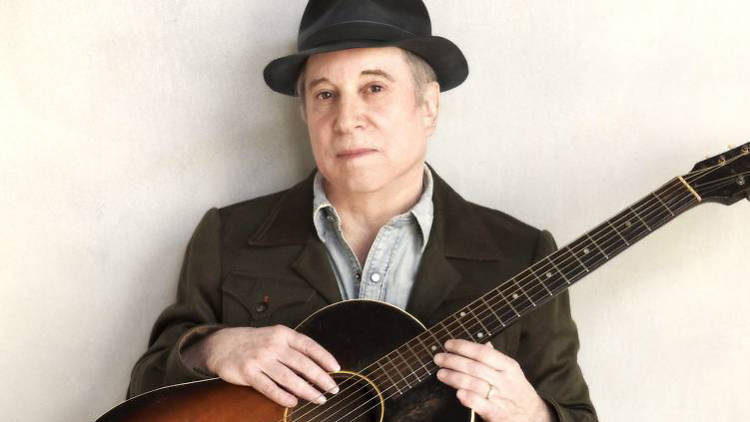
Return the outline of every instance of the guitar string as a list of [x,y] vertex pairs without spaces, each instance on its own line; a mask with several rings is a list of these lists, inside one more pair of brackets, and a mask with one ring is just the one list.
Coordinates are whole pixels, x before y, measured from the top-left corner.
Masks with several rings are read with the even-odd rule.
[[[425,367],[424,366],[425,362],[421,360],[424,355],[421,351],[417,352],[416,352],[412,349],[408,350],[411,351],[417,358],[417,362],[424,368],[427,373],[426,376],[432,375],[431,371]],[[413,363],[411,359],[405,359],[401,356],[409,371],[410,372],[414,375],[416,379],[420,382],[423,381],[421,377],[414,372],[417,371],[411,368],[410,362]],[[471,321],[471,328],[478,328],[480,327],[482,323],[482,319],[484,319],[484,316],[475,315],[475,318],[477,318],[480,325],[478,326],[475,322]],[[561,262],[565,262],[565,264],[561,263],[557,263],[563,268],[568,268],[568,267],[570,263],[574,263],[573,260],[567,259],[566,260],[567,262],[563,261]],[[702,172],[707,174],[709,171],[713,171],[713,169],[709,168],[707,169],[703,169],[692,173],[696,175]],[[586,271],[585,270],[581,272],[580,272],[573,277],[574,279]],[[513,314],[519,312],[515,312],[511,311],[511,317],[508,321],[512,320],[513,318]],[[447,328],[443,323],[444,329],[450,334],[452,334],[452,332],[447,330]],[[599,238],[603,245],[607,242],[606,240],[602,241],[601,238]],[[524,292],[530,300],[532,299],[528,296],[528,292]],[[523,310],[525,312],[528,308],[528,304]],[[644,231],[643,232],[636,235],[637,238],[641,233],[646,233],[648,232]],[[646,203],[640,205],[642,206],[637,208],[642,208]],[[428,353],[427,357],[432,357],[432,355]],[[457,324],[461,325],[460,321],[457,320]],[[671,198],[667,200],[672,202],[673,198],[672,198]],[[668,182],[665,186],[669,185],[669,184],[673,182]],[[650,216],[646,215],[645,216],[646,218],[650,218]],[[404,380],[407,385],[409,385],[409,383],[405,380]],[[545,295],[543,291],[539,292],[543,294],[541,295]],[[493,329],[489,329],[490,332],[494,331]],[[508,300],[504,298],[506,302],[510,302]],[[696,177],[692,179],[697,179],[700,177]],[[502,292],[497,292],[501,295],[502,295]],[[611,237],[615,238],[618,236],[612,236]],[[430,361],[426,361],[431,364],[431,359]],[[502,300],[497,301],[502,303]],[[570,251],[570,244],[568,247]],[[422,342],[423,347],[424,346],[424,342]],[[340,392],[338,396],[336,397],[340,397]],[[301,407],[298,411],[303,409]],[[652,201],[648,200],[647,203]],[[349,377],[349,379],[353,378],[354,377]],[[679,187],[677,185],[673,187]],[[641,215],[642,218],[645,215]],[[420,341],[421,343],[421,339],[417,339]],[[424,351],[427,351],[426,347]],[[585,265],[582,267],[586,268]],[[407,349],[409,348],[407,344]],[[394,385],[394,387],[396,387],[397,388],[398,387]],[[606,258],[603,260],[607,260]],[[366,388],[366,385],[365,387],[362,388]],[[301,415],[304,416],[305,414]],[[672,190],[672,188],[669,189]],[[578,265],[575,266],[578,267]],[[636,239],[639,240],[641,239]],[[557,271],[560,272],[562,271]],[[488,311],[483,311],[486,312]],[[459,327],[454,327],[457,328]],[[487,327],[482,327],[485,328]],[[496,327],[499,328],[501,327]],[[451,330],[453,329],[452,327]],[[400,368],[400,363],[399,366]]]
[[[721,166],[721,163],[718,164],[704,169],[700,169],[692,172],[687,175],[686,176],[686,177],[690,177],[694,175],[699,175],[708,171],[710,171],[714,168],[717,168]],[[349,377],[341,382],[342,385],[339,387],[343,386],[344,383],[349,380],[354,379],[354,377]],[[338,393],[339,395],[344,392],[347,388],[342,388],[340,392]],[[302,410],[303,410],[305,405],[303,404],[304,405],[297,409],[298,412]],[[408,368],[409,364],[409,362],[403,362],[407,365],[407,370],[411,368]],[[419,382],[420,379],[419,376],[415,376]],[[393,366],[393,362],[391,358],[390,357],[389,359]],[[390,376],[389,377],[388,375],[389,381],[393,382],[390,380]],[[405,381],[405,382],[408,386],[408,382]],[[381,367],[381,371],[383,371],[382,366]],[[398,372],[398,370],[401,368],[396,368]],[[451,334],[450,330],[449,332],[448,330],[449,334]],[[390,355],[390,353],[386,355],[386,356]],[[415,371],[409,371],[413,373]],[[407,378],[405,377],[401,377],[405,379]],[[312,405],[316,407],[318,406],[316,405]],[[442,345],[439,346],[442,348]],[[444,329],[446,329],[445,327],[444,325]],[[364,368],[362,369],[366,369],[368,368]],[[374,362],[375,363],[378,361]],[[399,366],[400,367],[400,363]]]
[[[416,370],[412,368],[414,361],[413,359],[401,359],[404,360],[404,364],[406,365],[406,369],[417,379],[417,382],[420,382],[424,379],[415,373],[420,369],[418,367]],[[424,352],[418,351],[420,352],[414,352],[414,350],[410,350],[418,359],[419,366],[422,366],[425,370],[427,372],[426,375],[432,375],[432,372],[424,366],[425,362],[421,359],[424,355],[425,357]],[[456,321],[455,323],[451,323],[448,327],[443,323],[443,327],[449,334],[453,334],[452,331],[456,328],[460,328],[461,323],[459,322],[461,321]],[[569,258],[566,258],[566,260],[557,263],[560,267],[565,268],[567,268],[569,263],[574,263],[574,261]],[[602,240],[601,236],[596,236],[604,247],[606,248],[609,246],[607,240]],[[483,314],[490,311],[485,311],[477,315],[474,316],[478,318],[478,319],[482,320],[487,316]],[[649,219],[651,218],[650,214],[651,213],[647,214],[642,213],[640,217]],[[479,327],[476,322],[472,321],[471,326],[473,330],[473,328],[477,328]],[[654,201],[650,200],[645,203],[641,204],[640,207],[639,207],[635,209],[640,209],[644,207],[648,202],[652,202]],[[676,188],[681,187],[675,183],[676,184],[668,189],[673,191],[675,187]],[[405,379],[403,380],[408,387],[409,383],[406,379],[406,377],[401,377]],[[451,326],[456,324],[458,324],[458,326],[452,327],[449,332],[448,328],[450,325]],[[345,391],[343,390],[335,397],[342,397],[341,393]],[[670,184],[670,183],[674,183],[674,181],[670,182],[663,186],[666,186]],[[670,202],[671,202],[673,198],[670,198],[666,200]],[[403,369],[399,363],[398,368],[399,369]],[[547,265],[546,264],[543,271],[547,271],[546,270]],[[377,380],[383,376],[379,376],[375,378]],[[595,233],[595,235],[598,235],[602,230],[598,231],[600,232]],[[296,411],[298,412],[302,410],[304,409],[302,408],[301,408]],[[522,310],[524,311],[529,308],[528,307],[527,305],[527,307]],[[543,291],[539,291],[544,295],[546,295]],[[618,236],[611,236],[612,238],[616,238]],[[502,300],[498,300],[499,303],[502,303]],[[366,386],[360,388],[360,389],[367,388]],[[304,412],[302,416],[303,416],[307,415]],[[579,273],[578,275],[574,276],[574,278],[581,274]],[[432,357],[432,355],[427,355],[428,357]],[[504,313],[503,317],[507,316]],[[509,318],[508,321],[509,321],[513,318]],[[511,310],[511,315],[513,315],[513,313]],[[495,331],[492,329],[490,329],[490,331]],[[646,234],[646,231],[642,232]],[[527,294],[528,296],[528,292],[524,292]],[[502,321],[505,321],[504,317]],[[397,388],[398,387],[394,385],[394,387],[396,387]],[[525,283],[523,284],[527,284],[529,283]],[[498,293],[502,294],[502,292]],[[497,322],[495,325],[497,326]],[[474,337],[473,335],[470,337]],[[421,339],[417,340],[421,341]],[[539,300],[538,297],[537,300]],[[427,351],[426,348],[425,351]],[[408,345],[407,348],[408,350]]]
[[[688,199],[689,201],[689,203],[682,206],[677,209],[678,214],[679,213],[683,212],[686,208],[692,205],[690,202],[692,202],[692,197],[689,195],[688,195],[681,199]],[[641,239],[637,239],[637,237],[641,236],[644,233],[646,233],[646,231],[642,231],[642,232],[638,234],[635,235],[636,241]],[[673,198],[666,199],[669,203],[673,202]],[[659,221],[656,223],[661,225],[663,222],[664,221]],[[669,220],[668,216],[665,213],[664,217],[666,217],[668,221]],[[428,353],[428,357],[431,357],[432,355]],[[431,375],[431,373],[428,369],[428,374]],[[622,245],[619,249],[623,249]],[[572,278],[575,278],[579,275],[577,275]],[[545,295],[543,294],[545,293],[541,292],[543,296]],[[473,323],[472,321],[472,325],[474,325]],[[417,377],[418,379],[420,378],[418,377]],[[481,326],[481,321],[480,324]]]
[[[435,368],[429,369],[428,370],[425,366],[424,368],[424,363],[423,358],[422,360],[423,354],[421,353],[415,353],[413,351],[411,352],[415,354],[415,356],[419,355],[418,358],[418,360],[423,367],[427,372],[426,376],[427,375],[431,375]],[[410,365],[409,367],[407,368],[413,372],[418,381],[422,381],[422,380],[412,369]],[[635,238],[636,237],[637,237],[644,233],[646,233],[647,232],[643,231],[639,234],[636,234]],[[673,198],[670,198],[666,200],[669,202],[673,202]],[[472,329],[476,325],[472,320]],[[527,308],[528,310],[528,305],[523,309],[524,313]],[[432,354],[430,354],[429,351],[427,357],[432,357]],[[495,330],[491,329],[487,331],[489,331],[491,332]],[[682,210],[682,206],[679,211],[677,212],[681,212]],[[404,362],[408,365],[410,364],[408,362]],[[691,198],[688,196],[686,196],[687,199]],[[544,293],[540,291],[542,294],[544,297]],[[480,322],[480,326],[482,323],[478,320],[476,321]],[[575,275],[574,278],[575,278],[579,275]],[[487,330],[485,326],[482,327],[486,329],[484,330]],[[408,382],[405,381],[407,385],[408,385]],[[656,222],[659,224],[662,222]],[[430,365],[433,362],[429,362]],[[424,346],[424,343],[421,344]],[[666,217],[666,213],[664,216]],[[509,318],[509,322],[511,318]],[[426,351],[427,351],[426,347],[425,350]],[[573,261],[568,260],[571,262]],[[481,317],[484,318],[484,316]]]
[[[353,412],[357,410],[361,407],[374,400],[377,401],[374,406],[370,406],[372,407],[359,414],[361,415],[365,414],[370,411],[380,406],[379,399],[375,397],[368,400],[356,408],[350,411],[345,415],[335,420],[334,422],[342,421],[343,419],[347,417]],[[394,392],[394,393],[386,397],[385,397],[383,401],[386,401],[398,395],[398,392]],[[676,211],[681,212],[687,207],[693,204],[688,203],[676,210]],[[436,365],[431,361],[425,362],[435,368],[432,369],[438,369]],[[329,416],[319,422],[324,422],[329,420],[333,416]],[[690,203],[692,196],[687,195],[682,199],[688,199]],[[386,392],[394,387],[389,387],[382,391]],[[547,294],[540,290],[539,292],[544,296]],[[618,248],[621,250],[627,248],[627,246]],[[606,257],[603,261],[607,261]],[[308,421],[313,421],[313,418]],[[667,216],[667,222],[669,219]],[[478,327],[476,324],[474,327]]]
[[[682,206],[677,209],[676,209],[678,213],[681,213],[689,206],[693,204],[689,203]],[[687,195],[681,199],[688,199],[690,203],[692,199],[692,196],[688,195]],[[644,233],[648,233],[646,231],[642,231],[642,232],[636,235],[636,237],[637,237]],[[671,203],[672,201],[673,203],[674,198],[669,198],[667,201]],[[664,221],[660,221],[656,223],[658,224],[662,224],[663,222]],[[428,375],[432,375],[432,373],[428,371]],[[543,297],[544,296],[544,292],[539,291],[542,293]],[[428,364],[432,364],[432,362],[427,362]],[[428,354],[428,358],[429,357],[433,356]],[[393,395],[386,398],[387,399],[393,396]],[[622,247],[618,248],[621,249],[625,249]],[[576,279],[577,275],[573,277]],[[528,310],[528,307],[524,309],[524,312],[527,308]],[[666,214],[665,217],[667,217]],[[669,220],[669,218],[666,219]],[[601,258],[600,261],[602,261]],[[474,323],[471,324],[474,325]],[[636,239],[639,240],[641,239]],[[421,333],[420,336],[422,335]],[[435,369],[437,368],[432,368]]]
[[713,180],[713,181],[700,184],[695,185],[701,187],[705,187],[718,183],[729,180],[735,181],[739,177],[743,177],[749,175],[750,175],[750,171],[746,171],[748,172],[742,172],[729,176],[724,177],[724,178]]
[[[676,209],[677,213],[681,213],[687,209],[692,205],[692,197],[689,195],[686,196],[679,200],[681,201],[687,198],[688,202],[688,203],[685,204]],[[372,408],[365,411],[365,413],[374,408],[380,405],[379,404],[379,403],[372,407]],[[386,400],[394,396],[390,395]],[[663,221],[661,221],[657,223],[663,223]],[[670,220],[668,217],[666,221]],[[620,247],[620,249],[626,249],[621,247]],[[671,202],[674,199],[670,199]],[[542,294],[544,295],[543,291]],[[340,420],[342,419],[337,419]]]
[[[416,352],[412,349],[410,349],[407,345],[407,349],[418,358],[417,362],[424,368],[427,373],[426,375],[432,375],[432,374],[428,368],[424,367],[424,362],[421,358],[425,355],[420,351]],[[403,359],[402,357],[402,359],[406,365],[409,372],[413,374],[419,383],[420,381],[421,383],[422,379],[419,375],[415,374],[418,369],[416,370],[412,369],[412,365],[410,365],[410,363],[414,364],[412,359]],[[567,259],[566,258],[567,263],[563,264],[559,263],[561,267],[566,268],[567,268],[569,263],[574,263],[573,260]],[[477,327],[478,329],[478,326],[472,320],[472,328]],[[603,244],[607,243],[606,240],[604,241],[601,240],[601,237],[599,237],[600,242]],[[448,331],[446,326],[443,324],[445,330],[451,334],[453,333],[449,331]],[[679,187],[679,185],[675,184],[675,186],[671,187],[670,190],[673,190],[674,187]],[[652,218],[649,216],[645,215],[641,215],[641,217]],[[404,379],[405,384],[409,385],[408,381],[405,380],[407,379]],[[646,203],[642,204],[641,205],[638,209],[642,208],[645,204]],[[670,202],[672,201],[672,198],[669,199],[667,199],[669,203]],[[523,309],[524,313],[527,308],[528,310],[528,304],[527,307]],[[428,353],[427,357],[432,357],[432,355]],[[481,318],[477,318],[479,319],[484,319],[484,315],[482,315]],[[580,273],[576,275],[574,277],[575,279]],[[457,321],[458,324],[461,325],[460,321]],[[698,173],[701,171],[697,171],[693,173]],[[514,314],[511,310],[511,316]],[[672,182],[668,182],[667,185],[669,185],[669,183],[674,183]],[[700,170],[705,172],[707,170],[703,169],[705,170]],[[336,396],[340,398],[340,394]],[[616,235],[611,237],[616,238]],[[491,331],[495,331],[492,329],[488,330]],[[301,407],[298,411],[302,410],[302,408]],[[513,318],[511,317],[510,319],[509,317],[509,321]],[[423,347],[424,346],[424,342],[422,342]],[[644,230],[642,233],[646,233]],[[544,296],[544,292],[540,292],[543,294]],[[502,303],[502,300],[498,301]],[[417,339],[420,341],[421,343],[421,339]],[[427,351],[426,347],[424,351]],[[401,365],[399,363],[399,369]],[[636,237],[640,235],[639,233]],[[646,201],[649,202],[653,202],[651,201]],[[503,292],[499,292],[500,294]],[[506,302],[510,302],[508,301],[506,300]],[[567,247],[570,248],[570,246]],[[578,267],[578,265],[575,266]],[[477,315],[474,316],[477,317]],[[377,377],[380,378],[380,377],[381,376]],[[402,377],[405,378],[406,378],[407,377]],[[480,324],[481,326],[481,321]],[[454,327],[457,328],[459,327]],[[451,330],[453,329],[452,327]],[[367,387],[362,387],[365,388]],[[303,416],[305,415],[304,413]]]

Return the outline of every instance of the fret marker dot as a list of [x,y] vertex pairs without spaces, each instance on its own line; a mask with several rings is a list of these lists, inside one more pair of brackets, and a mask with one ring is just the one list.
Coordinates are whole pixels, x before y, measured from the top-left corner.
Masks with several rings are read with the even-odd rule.
[[465,312],[461,312],[460,315],[462,317],[466,316],[466,313]]
[[437,347],[433,345],[432,347],[431,345],[431,351],[435,352],[436,350],[437,352]]
[[591,251],[587,248],[584,248],[583,250],[584,254],[587,254]]
[[484,333],[480,331],[480,332],[477,333],[477,337],[480,339],[484,337]]
[[550,272],[548,272],[544,275],[548,278],[551,278],[552,277],[552,273]]
[[625,226],[628,228],[632,226],[632,222],[630,221],[626,221]]
[[513,293],[512,298],[515,299],[513,300],[518,299],[519,295],[517,293]]

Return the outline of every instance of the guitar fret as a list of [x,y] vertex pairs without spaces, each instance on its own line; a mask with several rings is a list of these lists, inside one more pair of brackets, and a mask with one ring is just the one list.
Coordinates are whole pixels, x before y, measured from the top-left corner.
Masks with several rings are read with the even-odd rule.
[[485,305],[495,317],[501,324],[505,329],[506,325],[502,319],[498,316],[492,308],[486,301],[484,298],[484,296],[480,296],[480,298]]
[[459,316],[455,318],[455,319],[463,330],[467,333],[469,339],[473,339],[473,335],[470,332],[464,325],[459,318],[463,318],[465,315],[466,317],[466,312],[462,311],[459,314]]
[[409,345],[407,343],[406,347],[409,352],[416,358],[417,362],[421,365],[424,370],[426,374],[425,376],[427,376],[431,375],[431,373],[425,366],[423,361],[422,360],[411,347],[407,346]]
[[398,390],[399,395],[403,395],[403,393],[396,382],[391,378],[389,371],[386,371],[383,367],[379,362],[380,361],[376,361],[379,370],[384,373],[393,386]]
[[421,379],[416,373],[409,363],[399,351],[398,349],[399,348],[395,349],[396,354],[401,358],[404,363],[405,363],[406,367],[417,380],[417,383],[421,382]]
[[594,240],[588,233],[586,235],[588,238],[595,246],[604,256],[607,259],[609,259],[609,257],[599,245]]
[[441,350],[445,351],[445,350],[442,343],[438,338],[432,331],[433,330],[429,329],[425,331],[435,340],[436,344],[436,345],[431,346],[435,348],[436,349],[432,351],[435,352],[438,346]]
[[[390,358],[386,359],[391,363],[391,365],[396,371],[400,379],[406,384],[407,390],[412,387],[410,383],[409,383],[407,379],[400,370],[396,364],[394,358]],[[397,349],[393,351],[398,355]]]
[[569,246],[566,246],[567,251],[574,257],[583,268],[586,272],[590,272],[589,271],[588,267],[584,264],[576,254],[571,250]]
[[673,216],[675,216],[674,212],[662,201],[659,197],[656,192],[653,192],[652,194],[667,210]]
[[521,315],[511,303],[507,298],[506,296],[501,293],[499,293],[500,295],[508,305],[511,309],[517,316],[518,317],[522,316]]
[[438,325],[443,328],[443,329],[448,335],[448,340],[456,338],[451,331],[449,331],[442,321],[438,324]]
[[557,270],[558,274],[562,276],[562,277],[568,285],[572,284],[570,282],[563,272],[561,271],[560,270],[551,258],[549,255],[547,258],[547,261],[551,263],[553,267]]
[[627,246],[629,246],[630,245],[626,238],[613,226],[609,220],[606,221],[610,228],[612,228],[617,235],[624,241]]
[[[416,338],[418,342],[426,352],[427,352],[428,356],[432,357],[434,352],[429,349],[422,340],[421,338],[421,334],[417,336],[416,337]],[[430,331],[428,330],[427,330],[428,332]]]
[[630,210],[641,222],[648,230],[650,232],[652,231],[651,227],[647,224],[639,214],[632,209],[632,207],[629,207]]
[[525,295],[532,305],[534,307],[536,307],[536,304],[531,298],[528,294],[521,286],[518,282],[516,278],[515,277],[512,279],[513,281],[521,292]]
[[491,330],[487,329],[487,328],[477,316],[475,312],[470,308],[467,308],[469,312],[477,320],[484,331],[484,334],[480,333],[479,333],[475,336],[480,339],[484,338],[485,335],[488,336],[491,334]]
[[533,269],[532,267],[529,267],[530,272],[532,273],[537,280],[543,287],[546,290],[550,297],[554,296],[552,292],[550,290],[544,283],[541,279],[536,273]]

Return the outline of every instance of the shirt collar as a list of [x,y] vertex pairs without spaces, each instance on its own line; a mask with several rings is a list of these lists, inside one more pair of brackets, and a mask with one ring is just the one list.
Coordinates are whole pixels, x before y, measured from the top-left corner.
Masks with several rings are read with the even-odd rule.
[[[423,186],[423,191],[418,201],[410,210],[403,214],[398,215],[392,218],[389,223],[399,220],[403,220],[411,216],[415,218],[422,234],[422,251],[426,247],[434,218],[433,193],[434,184],[433,177],[429,168],[425,165],[424,169]],[[327,223],[334,224],[340,229],[340,218],[335,208],[327,198],[323,185],[323,177],[319,171],[314,175],[313,188],[313,222],[318,236],[323,242],[328,225]]]

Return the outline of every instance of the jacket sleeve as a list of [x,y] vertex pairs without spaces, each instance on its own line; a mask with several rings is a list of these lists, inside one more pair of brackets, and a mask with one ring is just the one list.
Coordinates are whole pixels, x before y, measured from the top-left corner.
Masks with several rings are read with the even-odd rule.
[[[576,326],[571,317],[569,295],[566,291],[530,314],[523,320],[519,343],[518,360],[527,378],[536,389],[538,393],[547,403],[559,422],[586,421],[597,421],[596,413],[589,397],[588,389],[577,361],[579,342]],[[533,261],[540,260],[557,249],[551,233],[542,230],[537,241]]]
[[219,321],[221,313],[221,222],[219,211],[214,208],[207,212],[196,229],[187,248],[179,279],[176,303],[166,308],[158,318],[152,330],[147,351],[136,363],[132,372],[127,396],[131,397],[167,385],[210,378],[209,374],[201,373],[185,365],[180,353],[182,349],[222,327]]

